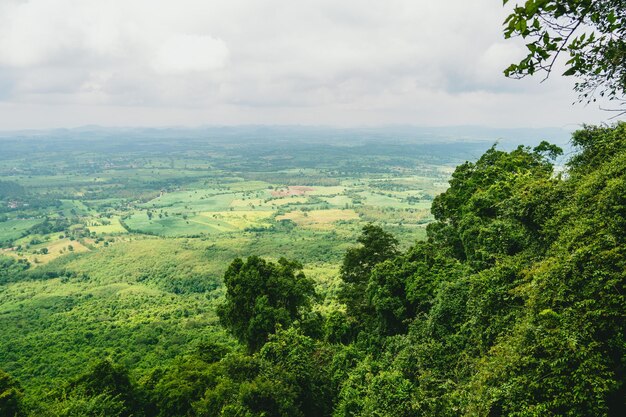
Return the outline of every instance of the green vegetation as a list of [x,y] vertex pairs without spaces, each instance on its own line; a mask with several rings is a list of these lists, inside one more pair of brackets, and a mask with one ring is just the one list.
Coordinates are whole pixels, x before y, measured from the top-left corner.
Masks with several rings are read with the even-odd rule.
[[359,328],[369,316],[371,304],[367,301],[368,280],[375,266],[397,256],[397,240],[391,235],[385,232],[379,227],[370,224],[364,227],[361,236],[356,240],[361,246],[354,248],[350,248],[345,254],[340,272],[341,283],[338,295],[338,300],[346,305],[347,316],[352,319],[349,323],[351,327]]
[[[567,161],[560,148],[547,142],[507,150],[481,142],[378,141],[372,131],[360,130],[365,139],[347,138],[342,130],[323,136],[323,129],[300,130],[301,138],[285,129],[246,128],[189,130],[185,141],[172,140],[172,130],[68,131],[0,138],[0,417],[278,417],[626,416],[626,122],[612,126],[585,127],[573,135]],[[589,101],[595,93],[618,99],[624,92],[624,5],[622,0],[526,0],[506,20],[505,35],[529,38],[527,57],[505,71],[511,77],[551,71],[554,60],[563,51],[570,53],[566,75],[582,76],[575,88]]]
[[[17,398],[33,415],[137,415],[155,413],[154,407],[166,407],[159,393],[137,393],[154,408],[128,411],[112,393],[93,394],[69,387],[105,359],[116,369],[126,369],[133,385],[151,384],[164,394],[183,372],[188,358],[207,357],[206,348],[218,343],[220,352],[237,352],[239,344],[218,323],[217,307],[225,300],[224,274],[234,258],[247,258],[253,254],[267,259],[268,265],[275,265],[281,257],[297,260],[316,292],[295,314],[289,306],[286,318],[278,307],[274,321],[269,321],[254,350],[258,350],[277,321],[286,329],[296,322],[307,337],[319,337],[327,326],[321,318],[342,308],[335,295],[339,292],[339,271],[344,252],[351,247],[363,226],[374,219],[396,234],[402,249],[425,237],[427,224],[432,220],[429,210],[431,196],[443,191],[452,168],[467,150],[480,152],[488,146],[485,142],[451,143],[445,146],[411,143],[384,147],[355,140],[347,148],[311,141],[287,144],[269,139],[261,145],[244,140],[192,139],[183,146],[172,146],[169,140],[159,138],[43,139],[36,137],[2,138],[0,218],[0,368],[12,376],[7,381],[20,381],[6,398]],[[189,411],[191,399],[179,406]],[[193,389],[203,395],[203,385]]]
[[311,305],[311,299],[315,292],[313,281],[306,278],[302,271],[302,265],[282,258],[275,264],[256,257],[249,257],[245,263],[239,258],[235,259],[226,272],[224,278],[224,283],[227,291],[225,301],[218,309],[218,314],[222,323],[252,352],[256,351],[266,342],[269,335],[274,332],[277,326],[288,327],[296,320],[302,318]]
[[[1,351],[0,408],[5,415],[80,416],[455,416],[459,415],[506,416],[568,415],[621,416],[626,410],[624,318],[626,281],[626,123],[610,127],[588,127],[572,135],[576,151],[558,172],[552,166],[562,150],[548,143],[506,151],[490,148],[475,162],[464,162],[454,170],[447,190],[432,199],[432,220],[426,222],[425,238],[405,244],[412,235],[397,225],[358,224],[365,219],[337,220],[337,211],[362,209],[327,207],[306,195],[309,185],[265,188],[266,183],[246,182],[230,201],[251,199],[254,206],[231,212],[266,213],[256,209],[273,191],[280,200],[267,227],[183,237],[156,236],[129,230],[93,235],[83,230],[102,209],[63,204],[79,219],[48,213],[37,221],[36,235],[18,238],[1,259],[0,314],[3,318]],[[13,245],[31,245],[21,253],[58,241],[85,244],[86,252],[66,251],[44,264],[29,263]],[[404,174],[402,181],[384,180],[385,192],[408,192]],[[146,210],[153,198],[135,203],[125,210]],[[195,204],[178,202],[182,196],[197,196],[188,190],[162,205]],[[369,215],[398,208],[368,206]],[[342,186],[346,191],[366,181],[355,178]]]
[[[626,92],[626,3],[622,0],[524,0],[521,5],[516,5],[506,20],[504,33],[506,38],[520,36],[525,39],[528,53],[519,63],[510,65],[505,71],[506,75],[512,77],[522,77],[542,72],[549,76],[560,54],[567,53],[570,58],[565,62],[566,70],[563,75],[579,77],[574,89],[580,93],[580,101],[591,102],[600,97],[607,97],[611,100],[621,100]],[[510,1],[504,0],[505,5]]]

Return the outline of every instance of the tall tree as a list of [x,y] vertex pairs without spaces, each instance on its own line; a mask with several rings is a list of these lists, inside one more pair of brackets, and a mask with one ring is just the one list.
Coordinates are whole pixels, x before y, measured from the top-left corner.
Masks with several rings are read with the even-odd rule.
[[394,236],[386,232],[381,227],[371,224],[364,226],[362,232],[357,241],[360,245],[348,250],[344,257],[340,272],[342,281],[339,295],[339,299],[346,304],[348,316],[360,322],[370,315],[367,303],[366,291],[370,275],[376,265],[392,258],[398,254],[398,241]]
[[0,415],[8,417],[17,417],[22,415],[21,408],[22,391],[17,381],[0,369]]
[[269,262],[253,255],[244,262],[238,258],[232,262],[225,274],[224,281],[227,290],[225,301],[218,309],[218,314],[223,325],[229,329],[241,342],[245,343],[250,351],[256,351],[266,342],[268,335],[274,332],[278,324],[287,327],[296,320],[301,318],[310,308],[311,300],[315,293],[313,281],[305,277],[300,263],[282,258],[277,263]]

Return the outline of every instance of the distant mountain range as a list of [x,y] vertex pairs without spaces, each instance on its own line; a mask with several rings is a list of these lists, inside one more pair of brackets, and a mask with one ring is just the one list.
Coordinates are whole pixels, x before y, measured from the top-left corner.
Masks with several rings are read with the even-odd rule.
[[215,126],[197,127],[137,128],[89,126],[67,129],[0,131],[0,138],[25,138],[34,137],[38,138],[91,140],[126,137],[130,140],[136,139],[173,140],[208,140],[218,142],[240,141],[249,143],[270,141],[274,142],[293,141],[319,143],[329,143],[339,146],[376,142],[403,143],[447,143],[460,141],[467,142],[487,142],[498,143],[500,147],[508,149],[522,144],[532,146],[544,140],[566,148],[572,131],[561,128],[494,128],[474,126],[430,127],[406,126],[396,126],[341,128],[318,126],[291,126],[243,125],[241,126]]

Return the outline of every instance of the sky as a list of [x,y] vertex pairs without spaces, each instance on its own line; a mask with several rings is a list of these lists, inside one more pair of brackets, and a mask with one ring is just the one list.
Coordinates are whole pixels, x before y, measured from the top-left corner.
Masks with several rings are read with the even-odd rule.
[[500,0],[223,0],[0,0],[0,130],[32,128],[71,127],[94,124],[105,126],[185,126],[253,124],[355,126],[407,125],[430,126],[477,125],[497,127],[566,127],[606,121],[611,115],[599,110],[597,105],[571,105],[576,99],[572,79],[555,74],[542,84],[539,77],[513,81],[501,75],[504,68],[525,55],[521,40],[503,40],[502,23],[507,13]]

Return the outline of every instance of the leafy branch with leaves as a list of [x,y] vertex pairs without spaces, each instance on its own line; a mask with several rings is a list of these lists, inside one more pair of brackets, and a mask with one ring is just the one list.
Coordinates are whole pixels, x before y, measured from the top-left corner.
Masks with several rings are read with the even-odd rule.
[[[564,54],[569,55],[563,76],[575,76],[579,78],[574,87],[579,94],[579,102],[594,102],[600,97],[623,101],[626,91],[626,0],[528,0],[520,4],[516,4],[504,23],[504,35],[506,39],[520,37],[527,41],[526,46],[528,54],[517,63],[511,64],[504,72],[507,77],[521,78],[538,73],[545,73],[545,79],[552,73],[559,58]],[[510,0],[502,0],[505,7]]]

